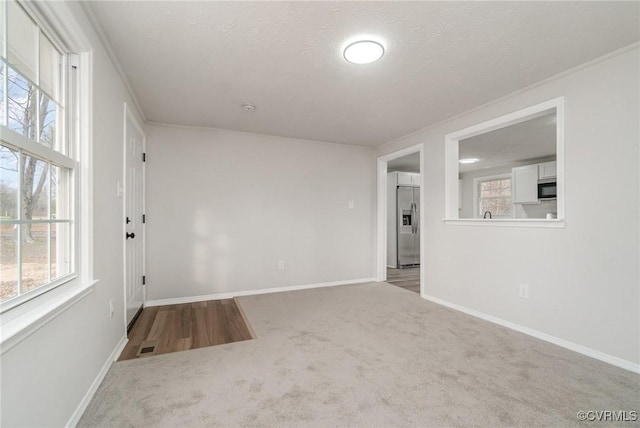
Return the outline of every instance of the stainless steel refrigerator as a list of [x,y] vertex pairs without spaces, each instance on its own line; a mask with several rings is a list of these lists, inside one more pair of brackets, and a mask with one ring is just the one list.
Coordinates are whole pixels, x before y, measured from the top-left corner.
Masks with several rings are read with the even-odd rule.
[[397,186],[396,197],[396,207],[397,213],[396,217],[397,245],[397,267],[403,267],[420,264],[420,237],[419,222],[420,188],[411,186]]

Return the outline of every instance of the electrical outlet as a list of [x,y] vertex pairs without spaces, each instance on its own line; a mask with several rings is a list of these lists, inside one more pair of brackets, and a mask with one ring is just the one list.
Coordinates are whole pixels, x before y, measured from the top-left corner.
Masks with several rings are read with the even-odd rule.
[[110,318],[113,318],[114,312],[114,302],[112,298],[109,302],[109,310]]
[[353,209],[355,205],[354,201],[350,200],[352,201],[348,201],[348,207],[349,209]]
[[519,289],[519,297],[520,297],[524,299],[528,299],[529,297],[529,290],[528,285],[524,284],[520,284]]
[[285,268],[285,264],[284,260],[279,260],[278,263],[278,270],[284,270]]

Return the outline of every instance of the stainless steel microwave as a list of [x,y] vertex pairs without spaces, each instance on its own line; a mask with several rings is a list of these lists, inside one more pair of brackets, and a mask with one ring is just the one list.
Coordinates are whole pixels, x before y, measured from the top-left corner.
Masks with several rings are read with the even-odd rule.
[[538,199],[540,200],[549,199],[553,199],[557,198],[557,182],[549,182],[547,183],[538,183]]

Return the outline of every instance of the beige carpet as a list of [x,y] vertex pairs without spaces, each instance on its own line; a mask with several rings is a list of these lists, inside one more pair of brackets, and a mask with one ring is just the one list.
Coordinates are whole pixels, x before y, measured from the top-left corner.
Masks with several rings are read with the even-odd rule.
[[[640,376],[538,340],[425,301],[415,294],[384,283],[374,283],[245,297],[239,299],[258,337],[254,340],[115,363],[81,419],[80,427],[130,427],[147,426],[176,427],[244,426],[389,427],[424,426],[578,426],[576,413],[581,410],[640,410]],[[635,423],[607,423],[602,426],[631,426]]]

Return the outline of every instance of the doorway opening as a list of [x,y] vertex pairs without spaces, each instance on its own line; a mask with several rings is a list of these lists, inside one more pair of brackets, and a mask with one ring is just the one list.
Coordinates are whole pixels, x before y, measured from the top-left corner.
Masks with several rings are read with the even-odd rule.
[[421,144],[378,158],[378,242],[377,279],[422,295],[424,291],[423,271],[424,263],[424,242],[423,235],[424,204],[422,180],[423,163],[422,158],[423,145]]

